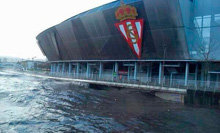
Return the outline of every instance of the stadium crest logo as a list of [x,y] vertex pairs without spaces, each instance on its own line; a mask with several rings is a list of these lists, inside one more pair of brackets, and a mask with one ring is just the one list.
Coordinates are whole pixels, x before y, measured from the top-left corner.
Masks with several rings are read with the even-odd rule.
[[129,46],[132,50],[135,55],[139,58],[141,58],[142,39],[143,31],[143,19],[136,19],[136,18],[138,15],[136,8],[129,5],[126,5],[122,3],[120,7],[117,9],[115,13],[116,19],[120,20],[120,22],[115,24],[115,25],[119,31],[120,31],[124,38],[127,42]]

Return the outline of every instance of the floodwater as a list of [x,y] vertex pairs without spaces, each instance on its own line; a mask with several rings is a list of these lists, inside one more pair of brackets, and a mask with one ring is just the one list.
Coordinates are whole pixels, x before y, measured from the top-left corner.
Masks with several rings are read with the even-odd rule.
[[85,88],[76,86],[69,82],[58,81],[45,78],[40,78],[30,77],[20,74],[11,74],[6,72],[0,72],[0,133],[12,133],[16,132],[23,133],[37,132],[35,133],[48,132],[92,132],[96,133],[107,132],[146,132],[151,133],[170,132],[168,133],[177,132],[177,133],[184,132],[189,133],[193,132],[200,133],[220,133],[220,109],[217,107],[200,107],[188,106],[178,103],[166,101],[152,96],[147,93],[132,89],[102,88]]

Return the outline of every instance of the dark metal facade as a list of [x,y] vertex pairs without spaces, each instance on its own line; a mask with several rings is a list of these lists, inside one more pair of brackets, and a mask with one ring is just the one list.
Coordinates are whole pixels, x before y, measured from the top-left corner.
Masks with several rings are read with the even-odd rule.
[[[119,1],[116,1],[105,5],[86,12],[82,13],[46,30],[38,35],[37,38],[39,46],[48,59],[49,61],[70,60],[134,60],[138,59],[133,53],[126,42],[123,37],[117,29],[114,24],[118,22],[115,17],[115,11],[120,6]],[[187,23],[193,21],[193,19],[187,19],[188,16],[183,15],[184,8],[183,4],[185,4],[192,8],[194,1],[190,0],[184,0],[185,2],[182,0],[125,0],[125,3],[136,7],[138,12],[138,18],[144,18],[144,26],[142,48],[142,55],[140,60],[160,59],[179,60],[188,60],[196,58],[191,54],[193,50],[190,43],[189,35],[186,29]],[[193,9],[189,9],[190,12]]]

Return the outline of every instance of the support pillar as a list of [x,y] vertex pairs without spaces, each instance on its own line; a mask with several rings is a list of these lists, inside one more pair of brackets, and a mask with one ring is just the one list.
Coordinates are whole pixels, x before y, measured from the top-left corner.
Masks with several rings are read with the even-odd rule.
[[204,64],[202,64],[201,67],[201,79],[202,83],[201,81],[201,86],[204,86],[205,76],[205,71]]
[[160,62],[159,67],[159,79],[158,83],[161,84],[162,72],[162,62]]
[[147,81],[149,81],[150,73],[150,66],[148,64],[147,69]]
[[77,63],[76,66],[76,76],[79,77],[79,75],[80,63]]
[[72,63],[69,63],[69,72],[68,70],[69,74],[70,75],[71,75],[72,69]]
[[54,64],[51,64],[51,69],[50,73],[52,74],[54,71]]
[[151,81],[152,73],[152,61],[150,64],[150,70],[149,77],[150,75],[149,80],[150,81]]
[[116,72],[114,74],[116,75],[114,75],[117,80],[118,76],[118,64],[119,63],[115,62],[114,72]]
[[65,63],[63,63],[62,66],[62,75],[64,75],[65,69]]
[[128,66],[128,73],[127,80],[131,79],[130,78],[130,66]]
[[195,88],[197,86],[198,74],[198,64],[196,64],[195,73]]
[[210,87],[210,80],[211,76],[209,72],[208,74],[208,78],[207,83],[207,87]]
[[89,75],[90,67],[88,62],[87,65],[86,77],[89,78]]
[[187,61],[185,69],[185,81],[184,85],[187,86],[188,85],[188,81],[189,67],[189,63]]
[[57,70],[56,70],[58,74],[60,71],[60,64],[58,62],[57,66]]
[[53,64],[53,73],[56,72],[56,64]]
[[139,63],[135,62],[134,67],[134,80],[138,79],[137,78],[137,74],[138,64]]
[[57,66],[54,62],[53,69],[54,74],[55,73],[57,68]]
[[99,71],[99,78],[101,79],[102,78],[103,68],[103,64],[104,63],[100,62]]
[[118,64],[119,63],[115,62],[115,71],[117,74],[118,70]]
[[53,72],[53,64],[50,64],[51,67],[50,70],[51,75]]
[[170,80],[170,88],[172,86],[173,74],[171,71]]

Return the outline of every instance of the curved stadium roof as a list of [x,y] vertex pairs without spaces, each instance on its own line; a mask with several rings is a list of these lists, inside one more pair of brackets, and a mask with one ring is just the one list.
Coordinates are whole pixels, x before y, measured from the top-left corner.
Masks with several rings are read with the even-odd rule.
[[[86,15],[90,14],[95,12],[102,11],[112,8],[119,7],[120,5],[120,0],[116,0],[118,1],[114,1],[110,3],[108,3],[106,4],[92,9],[81,13],[70,18],[66,20],[66,21],[80,17]],[[124,3],[127,4],[134,3],[135,2],[142,1],[140,0],[124,0]]]
[[[193,51],[197,50],[195,46],[201,43],[201,39],[195,28],[192,24],[192,32],[185,28],[188,26],[189,22],[184,20],[192,20],[187,17],[194,15],[192,10],[194,6],[192,2],[183,0],[124,0],[125,4],[129,4],[137,9],[138,15],[137,19],[144,19],[142,44],[141,55],[141,59],[134,55],[126,41],[115,26],[115,24],[120,22],[115,17],[115,12],[120,5],[120,1],[118,0],[107,4],[97,7],[74,16],[44,31],[37,36],[40,48],[47,57],[49,61],[90,60],[153,60],[164,59],[164,43],[167,46],[166,59],[171,60],[183,60],[198,59],[197,55],[192,55]],[[185,16],[185,11],[192,15]],[[218,50],[214,53],[220,58],[220,54],[217,54]],[[191,8],[185,8],[187,7],[193,7]]]
[[[83,16],[87,15],[100,11],[109,10],[107,9],[118,7],[120,6],[120,0],[116,0],[116,1],[111,2],[95,8],[89,10],[76,15],[62,22],[61,23],[71,20],[75,19],[79,17],[83,17]],[[142,1],[140,0],[124,0],[124,3],[127,4],[133,3],[135,2]],[[50,28],[49,28],[41,33],[48,32],[46,31],[51,29]],[[53,25],[51,28],[54,27]]]

